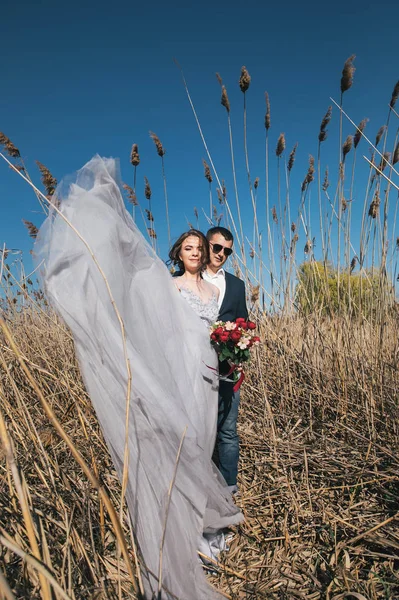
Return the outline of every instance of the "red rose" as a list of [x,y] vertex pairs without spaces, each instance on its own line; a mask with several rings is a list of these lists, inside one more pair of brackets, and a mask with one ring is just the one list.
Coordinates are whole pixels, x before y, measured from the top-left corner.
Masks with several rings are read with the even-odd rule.
[[260,338],[261,337],[255,336],[252,339],[252,343],[257,343],[257,342],[259,343],[261,341]]
[[247,322],[243,321],[245,322],[240,323],[240,327],[245,330],[249,329],[248,328],[248,326]]
[[234,342],[238,342],[241,338],[241,333],[237,330],[233,330],[230,335],[231,340]]
[[213,333],[211,334],[211,338],[213,341],[217,340],[217,336]]
[[225,332],[220,335],[220,341],[223,342],[227,342],[229,340],[229,336],[230,337],[228,332]]
[[219,327],[213,331],[214,335],[218,336],[222,334],[224,331],[225,330],[221,327]]
[[245,323],[246,321],[246,319],[242,318],[237,318],[235,322],[238,324]]
[[248,328],[248,329],[253,330],[256,328],[256,324],[250,321],[249,320],[247,324]]

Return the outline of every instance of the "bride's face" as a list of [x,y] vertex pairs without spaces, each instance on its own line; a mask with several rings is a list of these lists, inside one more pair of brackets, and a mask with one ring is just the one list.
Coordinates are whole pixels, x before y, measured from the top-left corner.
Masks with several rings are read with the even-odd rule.
[[188,236],[183,242],[179,256],[180,259],[183,263],[185,270],[191,273],[195,273],[200,269],[202,264],[203,248],[202,241],[198,237],[194,236]]

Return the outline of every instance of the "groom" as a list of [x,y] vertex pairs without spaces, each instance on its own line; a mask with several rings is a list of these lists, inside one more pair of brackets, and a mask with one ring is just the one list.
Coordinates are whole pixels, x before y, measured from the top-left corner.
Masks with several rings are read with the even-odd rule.
[[[203,274],[205,280],[217,286],[220,290],[219,301],[219,315],[218,320],[225,321],[233,321],[240,317],[247,319],[248,315],[246,304],[245,284],[242,280],[224,270],[223,266],[228,258],[233,252],[232,248],[234,240],[233,236],[229,230],[223,227],[212,227],[206,234],[210,247],[210,259],[206,269]],[[239,440],[237,432],[237,422],[240,394],[233,390],[234,382],[220,380],[219,388],[219,402],[218,423],[216,444],[217,466],[225,479],[232,493],[237,491],[237,480],[239,453]],[[228,362],[221,362],[219,366],[220,375],[226,375],[229,370]]]

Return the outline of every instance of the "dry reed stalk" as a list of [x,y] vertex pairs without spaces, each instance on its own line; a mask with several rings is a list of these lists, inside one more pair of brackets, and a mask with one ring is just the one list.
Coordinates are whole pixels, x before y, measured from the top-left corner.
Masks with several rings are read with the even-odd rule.
[[351,150],[352,149],[353,141],[353,136],[349,135],[348,135],[343,145],[342,150],[342,161],[344,162],[347,155]]
[[298,147],[298,143],[296,143],[290,153],[287,168],[288,172],[290,173],[293,167],[295,160],[296,152]]
[[245,66],[244,65],[241,69],[241,73],[239,81],[239,85],[242,92],[245,94],[246,92],[249,88],[251,82],[251,78]]
[[[184,86],[194,117],[206,152],[214,174],[220,189],[222,187],[220,181],[217,171],[214,164],[205,139],[199,119],[186,82],[183,71],[176,59],[174,59],[175,65],[179,68]],[[231,225],[233,229],[235,237],[238,242],[239,238],[235,222],[231,212],[229,204],[226,201],[226,207],[228,215],[231,220]],[[221,81],[220,74],[218,77],[218,81]]]
[[[1,409],[0,411],[0,437],[10,470],[12,474],[25,525],[30,547],[34,557],[40,561],[42,559],[37,540],[37,534],[29,506],[28,497],[15,460],[12,443],[8,434],[6,424]],[[40,572],[39,576],[40,586],[40,594],[43,600],[51,600],[51,594],[47,579]],[[0,315],[0,325],[2,328],[4,322]]]
[[365,118],[359,124],[356,129],[356,131],[353,137],[353,144],[355,149],[356,149],[360,141],[362,136],[362,132],[363,132],[366,126],[369,119]]
[[39,229],[31,222],[23,219],[23,222],[28,230],[29,234],[31,238],[36,239]]
[[136,207],[139,206],[139,205],[135,191],[132,187],[126,184],[123,184],[123,189],[125,189],[127,193],[127,198],[129,203]]
[[375,146],[377,147],[383,135],[386,131],[388,126],[384,125],[382,126],[381,126],[377,133],[375,141]]
[[138,146],[135,142],[132,146],[130,157],[130,161],[133,167],[137,167],[140,163],[140,158],[138,150]]
[[355,55],[351,55],[346,61],[342,72],[341,85],[341,94],[347,91],[352,86],[355,69],[353,62],[355,58]]
[[315,170],[314,165],[315,161],[313,156],[309,154],[309,165],[307,173],[305,178],[302,184],[302,192],[305,192],[308,188],[309,184],[314,180],[314,174]]
[[398,80],[394,87],[391,98],[389,107],[392,109],[394,108],[399,97],[399,82]]
[[8,155],[13,158],[20,158],[20,151],[4,133],[0,132],[0,145],[3,145]]
[[277,145],[276,148],[276,156],[278,157],[282,156],[281,155],[284,151],[286,146],[285,137],[284,133],[281,133],[278,139]]
[[[55,415],[53,410],[45,398],[41,390],[26,364],[19,349],[16,345],[12,335],[7,325],[0,315],[0,326],[6,339],[29,383],[33,389],[45,412],[48,418],[60,437],[66,444],[74,458],[92,485],[98,492],[101,497],[103,502],[107,509],[110,517],[128,569],[132,584],[136,593],[139,593],[135,575],[131,563],[121,525],[114,508],[104,488],[83,459],[80,453],[62,427]],[[140,582],[141,580],[140,571],[137,576]],[[140,587],[142,590],[142,583]]]
[[225,107],[228,114],[230,113],[230,103],[228,98],[227,91],[224,85],[222,86],[221,105]]
[[269,96],[267,92],[265,92],[266,111],[265,116],[265,128],[267,132],[270,128],[271,124],[270,101]]
[[318,138],[320,143],[324,142],[327,138],[327,127],[331,120],[332,112],[332,106],[329,106],[327,111],[322,120],[320,127],[319,138]]
[[47,196],[53,196],[54,193],[57,186],[57,180],[53,176],[47,167],[38,161],[36,163],[42,176],[41,179],[44,186],[46,190]]
[[[254,225],[253,244],[255,244],[255,242],[259,248],[259,228],[258,223],[256,199],[253,192],[253,187],[250,173],[249,160],[247,138],[247,119],[246,96],[246,91],[248,90],[251,80],[251,78],[245,66],[242,66],[239,84],[240,88],[244,95],[243,106],[243,122],[244,144],[244,149],[245,161],[249,190],[252,204]],[[241,230],[242,239],[244,239],[243,233]]]

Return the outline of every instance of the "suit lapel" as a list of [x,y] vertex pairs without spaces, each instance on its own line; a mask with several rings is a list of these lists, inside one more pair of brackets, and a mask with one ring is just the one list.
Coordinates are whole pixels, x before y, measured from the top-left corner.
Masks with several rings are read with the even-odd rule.
[[226,285],[224,297],[221,306],[219,310],[219,314],[223,314],[221,313],[226,310],[226,307],[228,303],[228,296],[230,293],[230,279],[229,275],[226,271],[225,274],[225,281]]

